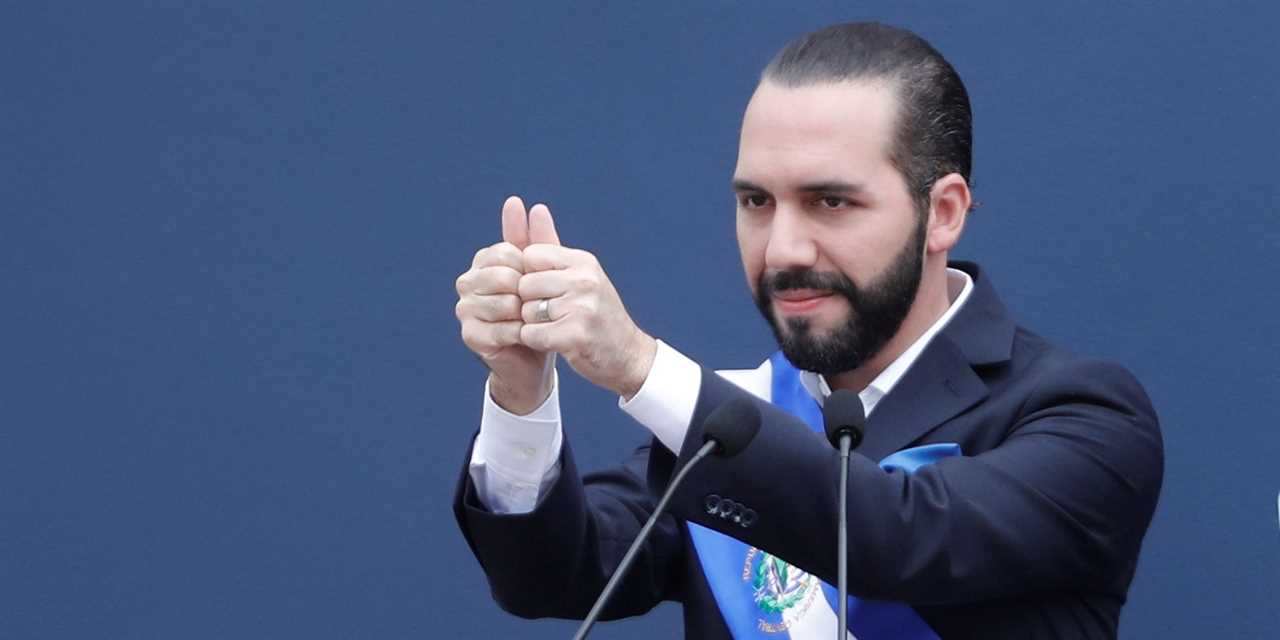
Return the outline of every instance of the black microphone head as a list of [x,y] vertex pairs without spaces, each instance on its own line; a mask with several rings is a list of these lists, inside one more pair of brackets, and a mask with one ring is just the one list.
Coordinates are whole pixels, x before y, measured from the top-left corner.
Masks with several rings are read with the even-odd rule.
[[866,419],[863,405],[858,393],[845,389],[835,391],[826,398],[822,410],[825,432],[830,443],[839,449],[841,436],[846,433],[850,435],[851,441],[851,449],[857,447],[861,442]]
[[723,457],[734,456],[747,446],[759,431],[762,419],[759,409],[749,400],[738,398],[725,403],[715,408],[704,422],[703,441],[714,440],[719,443],[715,453]]

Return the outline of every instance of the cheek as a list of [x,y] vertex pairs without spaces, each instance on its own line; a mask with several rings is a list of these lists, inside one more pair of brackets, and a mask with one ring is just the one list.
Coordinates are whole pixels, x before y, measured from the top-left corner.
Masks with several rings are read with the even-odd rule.
[[869,266],[873,244],[869,243],[842,241],[836,238],[828,238],[826,242],[820,242],[818,248],[822,257],[821,262],[818,266],[819,270],[832,270],[844,273],[856,282],[861,283],[859,277]]
[[861,287],[876,278],[888,268],[908,241],[913,230],[914,214],[891,212],[878,210],[868,211],[866,216],[849,219],[840,224],[834,224],[819,233],[816,242],[820,256],[819,269],[833,269],[843,273]]
[[739,214],[737,225],[737,241],[745,276],[752,291],[755,292],[759,277],[764,267],[768,235],[766,230],[745,223]]

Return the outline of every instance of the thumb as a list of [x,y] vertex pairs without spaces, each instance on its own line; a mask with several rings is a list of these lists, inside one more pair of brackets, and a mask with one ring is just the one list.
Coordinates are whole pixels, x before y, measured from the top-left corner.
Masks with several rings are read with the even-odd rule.
[[529,211],[528,229],[530,245],[536,243],[557,245],[561,244],[556,231],[554,221],[549,208],[543,204],[536,204]]
[[502,210],[502,237],[503,241],[510,243],[522,250],[529,244],[529,226],[523,201],[517,196],[513,195],[505,200]]

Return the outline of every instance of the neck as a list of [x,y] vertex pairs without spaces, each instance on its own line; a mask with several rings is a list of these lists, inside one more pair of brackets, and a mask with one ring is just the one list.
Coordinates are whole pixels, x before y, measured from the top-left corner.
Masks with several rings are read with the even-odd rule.
[[946,254],[927,256],[917,297],[898,331],[876,355],[857,368],[826,377],[827,384],[833,390],[846,389],[861,393],[871,382],[928,330],[949,308],[951,301],[946,270]]

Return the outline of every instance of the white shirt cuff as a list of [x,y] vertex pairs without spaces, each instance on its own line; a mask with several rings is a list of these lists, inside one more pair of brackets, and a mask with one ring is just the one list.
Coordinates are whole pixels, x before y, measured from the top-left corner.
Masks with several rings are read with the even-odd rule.
[[702,369],[698,364],[659,339],[653,365],[640,390],[628,401],[620,398],[618,406],[645,427],[671,452],[678,455],[694,412],[700,389]]
[[533,510],[541,493],[551,486],[559,476],[559,458],[563,440],[558,395],[558,376],[555,376],[548,399],[530,414],[519,416],[506,411],[493,401],[486,382],[480,430],[475,441],[469,467],[470,474],[480,500],[494,513],[526,513]]

